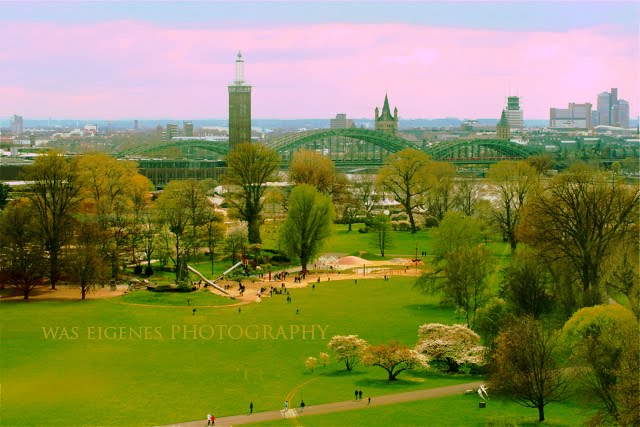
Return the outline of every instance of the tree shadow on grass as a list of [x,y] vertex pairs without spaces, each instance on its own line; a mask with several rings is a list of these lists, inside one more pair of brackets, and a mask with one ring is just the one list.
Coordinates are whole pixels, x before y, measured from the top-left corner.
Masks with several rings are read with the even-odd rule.
[[388,379],[380,377],[382,378],[366,378],[357,380],[355,383],[357,385],[364,388],[383,389],[400,389],[403,391],[410,391],[414,387],[420,388],[424,386],[424,383],[419,381],[413,381],[405,379],[400,378],[394,381],[388,381]]
[[367,373],[363,371],[351,370],[353,371],[348,371],[345,369],[339,369],[341,370],[336,370],[329,373],[325,374],[326,377],[335,377],[333,378],[345,377],[358,376],[366,374]]

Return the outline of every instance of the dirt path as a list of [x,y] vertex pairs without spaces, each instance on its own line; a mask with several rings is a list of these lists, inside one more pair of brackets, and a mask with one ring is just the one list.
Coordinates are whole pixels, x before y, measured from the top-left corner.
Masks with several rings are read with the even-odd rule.
[[[439,397],[461,394],[470,389],[477,389],[483,382],[477,381],[468,383],[431,389],[400,393],[381,396],[372,396],[370,405],[367,400],[368,396],[363,396],[362,400],[354,400],[315,405],[307,405],[303,412],[299,407],[290,409],[285,412],[279,410],[226,417],[216,418],[216,426],[231,426],[275,420],[283,418],[293,418],[328,413],[369,408],[384,405],[412,401],[422,400]],[[206,426],[206,417],[202,420],[185,422],[168,425],[162,427],[199,427]]]

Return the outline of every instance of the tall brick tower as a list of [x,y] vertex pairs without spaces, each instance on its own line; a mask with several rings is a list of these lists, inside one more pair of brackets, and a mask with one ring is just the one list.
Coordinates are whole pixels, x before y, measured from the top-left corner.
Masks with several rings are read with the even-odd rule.
[[244,80],[244,62],[242,58],[242,54],[238,51],[235,68],[235,80],[228,86],[229,94],[229,151],[231,151],[239,144],[251,142],[251,85]]

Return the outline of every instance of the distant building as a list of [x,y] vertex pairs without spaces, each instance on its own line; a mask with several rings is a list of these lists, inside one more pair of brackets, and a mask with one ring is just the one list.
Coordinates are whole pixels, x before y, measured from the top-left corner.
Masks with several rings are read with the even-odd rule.
[[600,113],[596,110],[592,110],[591,117],[591,126],[594,127],[599,125],[600,124],[599,119],[600,119],[599,114]]
[[510,129],[515,129],[522,130],[524,127],[523,112],[520,108],[519,101],[519,97],[515,96],[509,96],[507,99],[506,118],[508,122]]
[[229,96],[229,150],[231,151],[239,144],[251,142],[251,85],[244,80],[244,63],[240,51],[237,56],[235,71],[235,80],[228,86]]
[[384,132],[391,133],[396,133],[398,128],[398,113],[397,106],[394,110],[393,117],[391,114],[387,95],[385,93],[385,98],[381,115],[377,106],[375,109],[375,130],[380,130]]
[[351,119],[347,119],[346,114],[337,114],[335,118],[330,119],[330,128],[333,129],[346,129],[354,127],[353,121]]
[[88,124],[83,126],[83,135],[86,136],[95,136],[98,132],[98,128],[97,124]]
[[139,122],[138,120],[134,120],[134,131],[138,131],[139,129]]
[[163,137],[163,141],[168,141],[174,138],[174,137],[178,136],[178,125],[176,124],[167,124],[166,127],[166,131],[163,132],[162,137]]
[[506,115],[505,110],[502,110],[501,118],[497,125],[496,131],[496,135],[497,139],[506,140],[510,140],[510,127]]
[[189,121],[185,121],[183,122],[184,136],[189,137],[193,137],[193,122]]
[[610,92],[603,92],[598,95],[597,102],[599,117],[598,125],[610,126],[628,128],[629,126],[629,106],[628,102],[622,99],[618,99],[618,95],[617,88],[612,88]]
[[591,123],[592,117],[592,104],[588,103],[581,104],[569,103],[568,108],[567,109],[553,108],[550,109],[550,118],[549,127],[553,128],[591,129],[592,125]]
[[10,120],[10,125],[12,134],[15,135],[23,134],[24,130],[23,117],[18,115],[13,115]]

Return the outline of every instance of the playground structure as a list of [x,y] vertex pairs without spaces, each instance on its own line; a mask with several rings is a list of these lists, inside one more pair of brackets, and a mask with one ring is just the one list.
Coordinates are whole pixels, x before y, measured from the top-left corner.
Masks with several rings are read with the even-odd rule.
[[[213,281],[206,278],[204,275],[194,268],[190,266],[187,266],[188,270],[192,272],[198,276],[209,285],[222,292],[226,295],[230,296],[228,292],[223,288],[220,286],[216,284],[216,281],[220,280],[220,278],[213,280]],[[223,275],[234,269],[237,265],[226,271],[221,277],[225,277]]]

